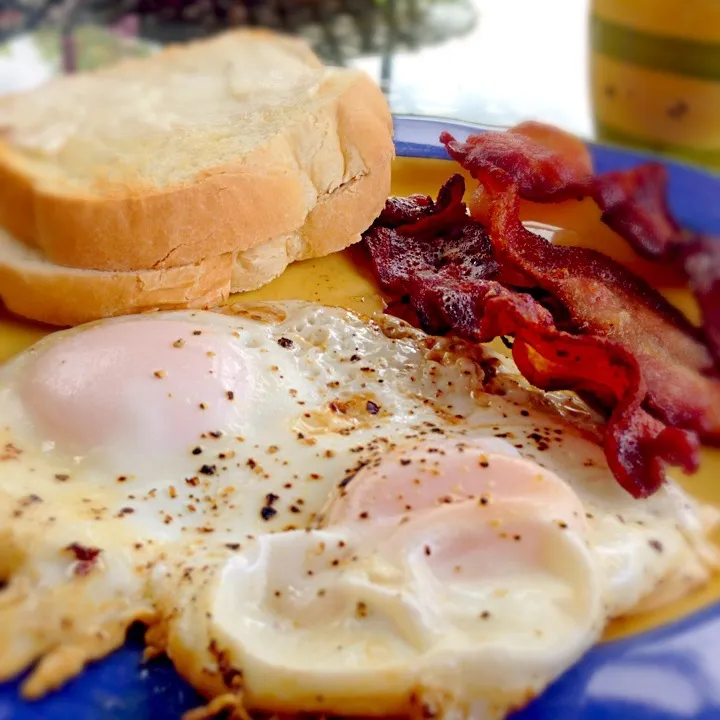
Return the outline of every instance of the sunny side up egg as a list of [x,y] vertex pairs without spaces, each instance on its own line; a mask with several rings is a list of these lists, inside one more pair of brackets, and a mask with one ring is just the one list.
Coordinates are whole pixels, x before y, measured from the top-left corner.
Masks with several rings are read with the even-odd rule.
[[23,691],[30,697],[47,692],[123,642],[125,630],[135,619],[148,623],[149,645],[168,654],[180,672],[208,697],[235,693],[249,709],[358,715],[432,714],[480,719],[501,717],[541,690],[595,642],[609,618],[672,599],[706,580],[715,559],[706,537],[712,520],[671,482],[649,500],[635,501],[617,486],[605,464],[591,412],[569,394],[544,394],[524,384],[510,361],[488,350],[445,339],[429,338],[391,317],[368,321],[348,312],[302,302],[233,305],[224,312],[178,312],[114,319],[54,334],[11,361],[0,372],[0,677],[5,680],[34,665]]

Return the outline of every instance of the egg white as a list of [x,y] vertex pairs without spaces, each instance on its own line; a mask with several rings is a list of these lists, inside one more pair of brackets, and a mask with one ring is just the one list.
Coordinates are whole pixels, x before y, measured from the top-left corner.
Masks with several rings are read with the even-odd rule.
[[[207,696],[243,690],[246,704],[255,709],[367,714],[406,711],[410,703],[429,704],[436,713],[474,712],[477,717],[499,717],[544,687],[596,640],[607,618],[666,601],[705,581],[714,559],[703,510],[671,482],[649,500],[635,501],[614,483],[596,439],[596,417],[570,394],[540,392],[526,385],[507,358],[454,340],[429,338],[390,317],[371,322],[344,311],[311,304],[292,302],[233,306],[224,313],[178,312],[115,319],[51,335],[0,370],[0,578],[7,583],[0,596],[0,680],[35,665],[22,690],[29,696],[44,694],[123,642],[125,630],[136,619],[150,624],[149,644],[168,653],[180,671]],[[376,663],[364,661],[362,673],[337,679],[344,668],[357,665],[350,653],[332,655],[333,670],[296,650],[293,662],[281,660],[283,642],[294,643],[300,630],[315,649],[323,648],[323,604],[308,603],[304,616],[269,608],[260,589],[270,576],[301,593],[308,580],[297,575],[313,546],[343,542],[351,555],[372,557],[376,533],[344,525],[324,526],[327,508],[356,475],[406,444],[446,438],[482,442],[499,454],[521,456],[556,474],[575,491],[585,509],[584,531],[553,541],[573,572],[563,582],[572,594],[591,587],[565,632],[547,604],[545,635],[533,663],[510,663],[508,672],[495,674],[481,635],[468,634],[478,651],[465,673],[456,673],[460,646],[433,653],[401,650],[396,627],[409,619],[405,605],[373,630],[384,640]],[[109,412],[124,421],[89,447],[58,441],[46,428],[62,427],[62,416],[43,426],[32,398],[56,396],[62,408],[68,394],[88,392],[90,377],[113,407],[94,407],[92,421],[100,426]],[[150,328],[142,349],[128,343],[77,358],[71,344],[85,333],[120,326]],[[191,438],[163,432],[179,417],[194,418],[217,419]],[[412,583],[412,605],[442,614],[444,603]],[[204,381],[182,376],[183,357],[202,351]],[[246,630],[251,626],[264,631],[264,647],[275,660],[253,651]],[[502,650],[513,647],[511,624],[493,626]],[[413,546],[424,530],[390,563],[405,572]],[[188,328],[168,355],[168,324]],[[354,638],[368,630],[341,625]],[[171,358],[162,368],[151,364],[153,357]],[[329,570],[328,583],[340,583],[338,572]],[[434,633],[431,618],[417,626]],[[474,681],[483,671],[492,683]],[[522,592],[533,591],[530,574]],[[527,638],[538,628],[528,620]]]

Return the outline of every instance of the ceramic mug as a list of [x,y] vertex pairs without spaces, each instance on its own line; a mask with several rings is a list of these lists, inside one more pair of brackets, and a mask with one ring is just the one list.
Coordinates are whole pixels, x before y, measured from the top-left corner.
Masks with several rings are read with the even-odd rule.
[[591,81],[593,110],[597,137],[602,141],[633,145],[679,156],[702,164],[720,167],[720,0],[593,0],[591,18]]

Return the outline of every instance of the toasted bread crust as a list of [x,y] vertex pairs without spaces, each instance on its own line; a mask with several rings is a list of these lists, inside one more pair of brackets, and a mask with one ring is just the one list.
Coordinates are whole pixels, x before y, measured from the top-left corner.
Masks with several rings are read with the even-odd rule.
[[229,253],[193,265],[154,271],[111,273],[88,271],[74,271],[59,267],[28,263],[18,264],[0,264],[0,287],[3,301],[10,311],[31,319],[57,326],[71,326],[106,317],[157,310],[169,310],[183,308],[208,308],[220,304],[229,295],[233,258]]
[[[67,268],[49,263],[38,251],[31,251],[6,236],[0,244],[0,296],[10,310],[19,315],[56,326],[71,326],[107,317],[141,312],[187,308],[211,308],[222,304],[232,292],[256,289],[281,274],[290,262],[297,260],[324,255],[343,249],[358,239],[360,234],[380,212],[389,191],[390,163],[389,157],[385,165],[377,166],[376,171],[348,183],[321,199],[308,216],[306,224],[300,232],[268,241],[244,253],[226,253],[188,265],[147,271],[107,272]],[[7,245],[20,247],[21,253],[8,252]]]
[[35,225],[34,192],[32,182],[30,178],[14,167],[9,157],[10,153],[0,138],[0,225],[16,238],[26,244],[32,246],[36,245],[34,229]]

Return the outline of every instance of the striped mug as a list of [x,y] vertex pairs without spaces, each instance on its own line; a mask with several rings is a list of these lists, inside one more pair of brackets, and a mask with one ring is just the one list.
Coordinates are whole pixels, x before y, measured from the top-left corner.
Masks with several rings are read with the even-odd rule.
[[591,81],[593,109],[597,136],[600,140],[643,147],[655,151],[676,155],[697,163],[720,167],[720,0],[593,0],[591,19]]

